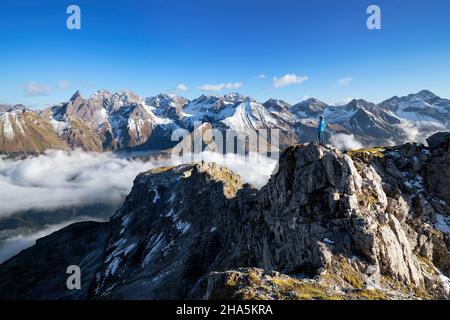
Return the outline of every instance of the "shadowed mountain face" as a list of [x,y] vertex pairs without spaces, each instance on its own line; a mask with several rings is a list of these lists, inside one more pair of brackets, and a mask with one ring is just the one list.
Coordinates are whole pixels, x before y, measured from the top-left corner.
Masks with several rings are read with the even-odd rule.
[[[87,296],[88,287],[101,263],[103,252],[103,246],[108,236],[108,224],[93,222],[82,222],[67,227],[47,237],[37,241],[36,245],[31,248],[22,251],[20,261],[9,260],[6,274],[0,277],[5,277],[0,284],[1,299],[33,299],[37,300],[60,299],[83,299]],[[69,291],[66,286],[67,273],[67,267],[75,264],[84,270],[83,275],[83,285],[81,290]],[[28,276],[23,277],[24,273]]]
[[[354,100],[343,106],[331,106],[317,99],[312,98],[292,106],[281,100],[271,99],[262,104],[239,94],[228,94],[224,96],[202,96],[191,101],[179,96],[164,94],[144,99],[129,91],[123,91],[114,94],[102,89],[86,100],[78,90],[69,101],[38,112],[31,111],[22,106],[0,106],[0,153],[39,153],[47,149],[81,148],[88,151],[159,151],[173,147],[177,142],[171,140],[172,132],[177,129],[185,129],[192,133],[196,122],[208,123],[214,128],[221,130],[229,129],[245,135],[263,129],[280,129],[280,147],[316,140],[316,129],[319,116],[324,116],[327,123],[326,139],[329,140],[332,135],[341,134],[344,138],[354,139],[364,146],[401,144],[407,141],[417,141],[438,131],[450,129],[450,100],[441,98],[426,90],[403,97],[394,97],[377,105],[360,99]],[[344,143],[344,148],[350,145]]]
[[[351,299],[450,298],[450,256],[449,233],[450,195],[441,186],[450,184],[450,133],[441,133],[429,138],[429,146],[410,144],[394,147],[367,149],[343,154],[334,148],[308,144],[290,146],[282,153],[277,170],[261,191],[242,183],[240,177],[231,171],[214,164],[201,163],[155,169],[137,176],[131,192],[120,209],[107,224],[75,224],[38,241],[37,245],[26,250],[0,266],[0,298],[39,298],[102,299],[170,299],[203,298],[275,299],[330,298]],[[65,270],[69,264],[79,265],[84,276],[83,289],[76,292],[65,290]],[[46,280],[53,284],[47,288]]]
[[89,205],[88,204],[68,207],[63,207],[56,209],[32,209],[16,212],[12,215],[0,218],[0,263],[15,255],[23,249],[33,245],[36,239],[47,235],[70,224],[82,221],[107,221],[115,212],[120,206],[120,204],[112,202],[108,204],[101,204],[101,203]]

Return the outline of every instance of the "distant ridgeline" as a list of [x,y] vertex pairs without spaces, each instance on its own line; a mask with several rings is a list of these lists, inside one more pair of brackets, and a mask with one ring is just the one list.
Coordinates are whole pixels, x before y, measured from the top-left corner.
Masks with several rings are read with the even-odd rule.
[[[439,97],[426,90],[403,97],[393,97],[377,105],[363,100],[354,100],[343,106],[332,106],[313,98],[299,103],[292,106],[284,101],[271,99],[262,104],[239,94],[228,94],[224,96],[203,96],[191,101],[182,97],[164,94],[144,99],[130,92],[110,93],[102,89],[85,100],[77,90],[68,102],[53,106],[41,111],[34,111],[21,106],[0,106],[0,153],[40,153],[48,149],[68,149],[80,148],[87,151],[158,151],[170,149],[178,144],[176,130],[186,130],[190,133],[194,132],[197,123],[222,132],[229,130],[233,131],[244,140],[249,136],[258,135],[258,144],[247,143],[250,149],[255,145],[260,145],[264,138],[269,146],[281,149],[291,144],[316,140],[316,129],[318,117],[323,116],[327,124],[325,135],[326,141],[344,149],[359,146],[394,145],[408,141],[424,142],[423,138],[436,132],[450,130],[450,101]],[[276,145],[266,137],[261,138],[257,131],[278,132]],[[208,131],[203,129],[202,134]]]

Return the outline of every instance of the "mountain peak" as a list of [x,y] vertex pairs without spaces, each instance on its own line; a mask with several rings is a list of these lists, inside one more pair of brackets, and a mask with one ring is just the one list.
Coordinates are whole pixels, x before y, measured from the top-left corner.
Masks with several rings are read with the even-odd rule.
[[421,90],[421,91],[415,94],[413,94],[413,96],[420,98],[424,100],[428,100],[430,99],[437,98],[439,97],[432,92],[428,90]]
[[72,96],[70,99],[70,101],[73,101],[79,98],[83,99],[83,98],[80,91],[78,89]]
[[372,105],[372,103],[367,101],[363,99],[353,99],[346,105],[348,106],[355,107],[359,108],[364,107],[371,105]]
[[8,109],[8,112],[22,112],[29,111],[29,109],[25,106],[22,104],[18,104],[16,105],[15,105]]
[[309,99],[305,100],[305,102],[312,103],[325,103],[320,100],[316,98],[312,97],[313,98],[307,98]]
[[224,95],[224,99],[229,101],[236,102],[240,102],[246,99],[247,98],[243,95],[239,93],[228,93]]
[[97,96],[106,97],[104,96],[110,97],[112,95],[109,91],[105,89],[102,89],[97,91],[92,95],[93,97]]
[[291,105],[285,101],[281,99],[274,99],[272,98],[268,100],[263,104],[272,104],[287,105]]

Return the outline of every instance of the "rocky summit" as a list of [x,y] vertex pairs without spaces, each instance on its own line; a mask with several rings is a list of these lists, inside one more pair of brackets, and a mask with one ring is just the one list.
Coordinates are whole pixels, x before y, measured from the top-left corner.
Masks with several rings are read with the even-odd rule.
[[[365,149],[343,153],[330,146],[323,147],[312,143],[290,146],[281,155],[278,166],[266,186],[259,190],[242,182],[239,176],[231,171],[211,163],[200,163],[154,169],[139,175],[122,207],[108,223],[91,223],[75,224],[38,241],[35,245],[0,265],[0,298],[55,299],[277,299],[450,299],[450,199],[447,187],[450,183],[450,133],[439,133],[427,139],[429,146],[410,144],[393,147]],[[82,290],[67,291],[64,272],[69,264],[82,267]]]

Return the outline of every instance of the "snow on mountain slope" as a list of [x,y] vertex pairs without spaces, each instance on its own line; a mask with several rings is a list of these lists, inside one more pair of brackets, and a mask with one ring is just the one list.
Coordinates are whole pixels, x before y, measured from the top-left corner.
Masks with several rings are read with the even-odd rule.
[[221,120],[221,122],[228,126],[231,129],[244,132],[254,130],[269,128],[278,128],[283,129],[280,123],[271,112],[262,105],[246,97],[245,101],[241,102],[235,109],[233,115]]
[[418,93],[402,97],[394,97],[379,104],[379,107],[390,111],[397,116],[412,123],[420,129],[425,130],[443,130],[450,128],[450,100],[444,99],[441,98],[431,92],[426,90],[423,90]]
[[314,117],[315,118],[317,118],[326,108],[330,107],[329,105],[315,98],[311,98],[296,104],[290,108],[290,112],[294,114],[298,119]]
[[161,94],[154,97],[150,97],[145,99],[145,105],[149,107],[151,112],[152,112],[157,116],[163,118],[168,118],[174,120],[178,120],[182,119],[185,115],[183,109],[189,102],[189,100],[185,98],[174,95],[165,94]]
[[12,153],[25,152],[34,153],[41,152],[47,149],[64,149],[65,145],[63,141],[59,139],[53,129],[51,123],[37,114],[21,106],[15,106],[0,115],[0,153]]
[[[67,139],[69,136],[90,136],[89,141],[95,142],[93,146],[88,146],[83,139],[78,138],[74,145],[87,150],[97,151],[98,149],[113,150],[128,148],[132,148],[146,144],[156,127],[163,128],[168,126],[172,129],[173,120],[165,117],[161,117],[152,112],[155,109],[147,105],[142,98],[130,91],[123,91],[113,94],[105,90],[100,90],[95,93],[88,99],[84,99],[78,91],[72,97],[68,102],[49,108],[43,112],[52,123],[57,133]],[[81,122],[87,126],[79,126],[80,135],[72,132],[74,122]]]
[[237,105],[242,102],[246,98],[238,94],[228,94],[224,96],[207,96],[203,95],[200,97],[192,101],[185,107],[183,111],[187,121],[191,123],[197,121],[220,121],[226,118],[231,116],[234,112]]
[[291,109],[290,111],[291,106],[290,104],[282,100],[274,99],[270,99],[264,103],[263,106],[270,112],[274,115],[281,119],[285,121],[290,122],[294,121],[295,117],[295,115],[291,113]]
[[[92,151],[143,149],[159,150],[172,147],[176,144],[170,140],[173,129],[182,128],[192,132],[196,123],[210,123],[213,128],[224,130],[228,128],[246,133],[260,129],[280,128],[282,145],[316,140],[316,129],[319,116],[323,116],[327,122],[326,141],[330,141],[331,135],[338,134],[354,135],[355,139],[363,145],[382,145],[412,141],[422,142],[421,137],[430,135],[437,131],[450,129],[450,100],[441,98],[427,90],[401,97],[394,97],[377,105],[361,99],[352,101],[342,106],[332,106],[314,98],[306,100],[292,106],[282,100],[270,99],[263,104],[237,93],[233,93],[222,96],[202,96],[191,101],[185,98],[174,95],[162,94],[144,99],[130,91],[122,91],[114,93],[104,90],[99,90],[86,100],[78,90],[68,101],[35,113],[48,123],[55,134],[71,148],[81,147],[85,150]],[[11,115],[3,116],[0,139],[5,141],[21,134],[20,128]],[[0,114],[13,111],[19,114],[28,110],[23,106],[1,106]],[[29,130],[26,134],[33,134],[36,142],[39,138],[38,133]]]
[[293,106],[290,110],[296,117],[294,125],[302,141],[316,139],[316,133],[308,128],[316,128],[318,124],[319,116],[323,116],[328,126],[326,131],[327,139],[331,139],[331,135],[343,133],[350,136],[355,135],[358,141],[364,144],[375,144],[397,142],[403,141],[404,137],[403,130],[397,126],[401,123],[399,118],[387,111],[380,108],[374,104],[361,99],[354,99],[347,104],[342,106],[331,106],[317,99],[312,98]]

